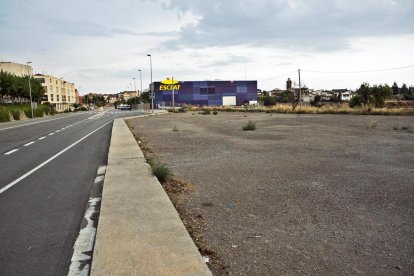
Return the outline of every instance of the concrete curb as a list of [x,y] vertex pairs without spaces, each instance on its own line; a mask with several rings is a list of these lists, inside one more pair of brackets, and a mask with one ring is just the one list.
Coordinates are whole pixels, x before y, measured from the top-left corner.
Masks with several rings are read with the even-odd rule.
[[167,195],[158,181],[150,172],[150,167],[146,162],[143,154],[123,119],[116,119],[114,122],[102,197],[102,202],[92,264],[91,275],[212,275],[183,224]]

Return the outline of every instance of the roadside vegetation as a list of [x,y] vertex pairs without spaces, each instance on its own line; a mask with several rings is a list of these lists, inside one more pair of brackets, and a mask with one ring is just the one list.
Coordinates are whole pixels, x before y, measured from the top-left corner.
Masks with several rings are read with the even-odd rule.
[[411,95],[409,89],[404,85],[400,88],[394,83],[393,88],[386,85],[371,85],[367,83],[362,83],[355,96],[348,102],[341,102],[339,95],[334,96],[328,101],[322,101],[320,96],[316,95],[314,99],[309,103],[298,104],[298,95],[292,92],[286,92],[277,98],[266,94],[258,97],[260,106],[251,105],[222,107],[218,106],[207,106],[197,107],[186,105],[184,110],[206,115],[219,112],[255,112],[278,113],[301,114],[340,114],[363,115],[414,115],[414,95]]
[[[32,116],[30,105],[29,103],[16,103],[14,104],[0,104],[0,122],[8,122],[14,120],[21,120],[27,118],[31,118]],[[53,110],[48,104],[44,104],[40,105],[37,105],[37,108],[33,110],[35,117],[41,117],[50,115],[54,115]]]
[[325,105],[320,107],[304,105],[293,110],[291,104],[279,104],[272,106],[262,107],[252,106],[230,107],[212,107],[214,106],[206,107],[192,107],[189,111],[197,111],[202,115],[207,109],[211,112],[256,112],[275,113],[298,114],[340,114],[363,115],[414,115],[414,107],[388,107],[378,108],[367,106],[361,106],[353,108],[349,107],[349,105],[345,103],[341,103],[339,104]]
[[148,160],[149,166],[150,164],[152,174],[157,177],[157,178],[161,183],[165,183],[172,175],[172,173],[168,167],[167,167],[163,164],[159,162],[150,160],[149,162]]
[[[0,103],[19,103],[27,101],[30,97],[29,82],[28,76],[20,77],[0,70]],[[30,80],[32,100],[39,103],[44,97],[44,90],[40,82],[31,76]]]

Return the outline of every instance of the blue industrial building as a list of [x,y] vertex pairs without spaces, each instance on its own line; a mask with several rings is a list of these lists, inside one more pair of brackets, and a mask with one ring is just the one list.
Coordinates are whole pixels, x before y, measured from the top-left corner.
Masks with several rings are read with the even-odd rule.
[[176,105],[187,104],[198,106],[206,106],[241,105],[251,102],[257,101],[257,81],[173,81],[168,79],[161,82],[154,82],[155,104],[162,106],[170,106],[172,102],[172,92],[174,88],[174,101]]

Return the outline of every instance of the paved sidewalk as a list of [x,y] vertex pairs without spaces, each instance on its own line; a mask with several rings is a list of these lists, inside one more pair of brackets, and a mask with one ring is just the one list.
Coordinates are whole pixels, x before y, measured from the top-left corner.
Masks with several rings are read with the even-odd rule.
[[127,127],[123,119],[116,119],[114,123],[102,198],[102,203],[93,258],[92,264],[91,275],[212,275],[207,267],[169,199],[159,182],[150,172],[150,168],[145,159],[132,134]]

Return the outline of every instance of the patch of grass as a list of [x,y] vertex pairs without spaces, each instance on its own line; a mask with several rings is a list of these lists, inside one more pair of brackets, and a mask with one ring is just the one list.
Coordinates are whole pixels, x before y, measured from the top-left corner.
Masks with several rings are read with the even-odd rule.
[[254,122],[250,121],[247,124],[242,127],[243,131],[254,131],[256,128],[256,124]]
[[393,130],[399,130],[399,128],[400,127],[397,126],[393,127]]
[[401,127],[402,130],[408,130],[410,128],[406,127]]
[[174,126],[172,130],[175,132],[178,132],[179,130],[177,126]]
[[213,111],[213,115],[217,115],[218,113],[218,111]]
[[378,125],[375,123],[371,124],[372,125],[365,127],[368,129],[376,129]]
[[151,167],[151,171],[153,175],[157,177],[158,180],[162,183],[166,182],[172,175],[172,173],[169,168],[159,162],[149,161],[149,163]]
[[204,110],[200,113],[203,115],[210,115],[211,113],[211,111],[207,109],[205,110]]

